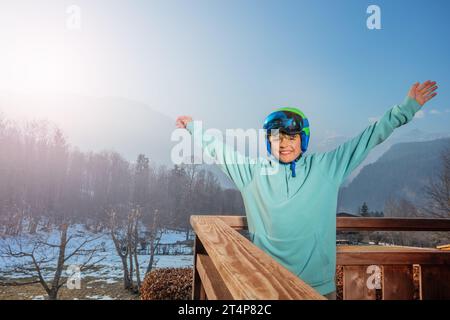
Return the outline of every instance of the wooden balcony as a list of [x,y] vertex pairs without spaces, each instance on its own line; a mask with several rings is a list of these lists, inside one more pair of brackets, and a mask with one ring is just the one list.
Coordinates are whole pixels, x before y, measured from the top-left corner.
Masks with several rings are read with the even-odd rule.
[[[247,229],[246,217],[238,216],[193,216],[190,221],[196,235],[194,247],[194,270],[193,299],[239,299],[302,299],[324,300],[324,297],[253,244],[238,231]],[[343,299],[376,299],[380,292],[382,300],[403,299],[414,299],[414,294],[419,290],[419,299],[450,299],[450,251],[444,249],[422,248],[394,246],[337,246],[337,265],[342,268],[343,276],[342,287]],[[392,218],[356,218],[338,217],[337,222],[337,231],[450,231],[450,219]],[[380,276],[379,287],[367,285],[377,271]],[[415,272],[419,274],[419,279],[414,279]]]

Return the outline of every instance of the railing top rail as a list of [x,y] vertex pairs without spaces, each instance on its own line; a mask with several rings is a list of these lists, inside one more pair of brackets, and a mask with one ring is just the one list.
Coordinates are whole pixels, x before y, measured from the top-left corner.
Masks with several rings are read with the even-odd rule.
[[[424,218],[394,218],[356,217],[337,217],[336,224],[337,231],[450,231],[450,219]],[[213,217],[218,218],[231,227],[237,229],[245,229],[247,226],[247,221],[245,216],[230,216],[219,215],[215,216],[203,216],[206,217]]]
[[401,246],[386,246],[356,245],[351,246],[337,246],[337,264],[342,265],[376,265],[380,264],[387,265],[410,265],[414,264],[427,265],[450,265],[450,252],[442,250],[431,248],[405,247]]
[[[221,218],[217,216],[191,216],[191,224],[196,234],[228,289],[234,299],[326,299],[296,276],[278,263],[244,237],[234,230]],[[233,218],[231,222],[239,222]]]
[[420,218],[386,218],[364,217],[337,217],[336,226],[338,231],[450,231],[450,219]]

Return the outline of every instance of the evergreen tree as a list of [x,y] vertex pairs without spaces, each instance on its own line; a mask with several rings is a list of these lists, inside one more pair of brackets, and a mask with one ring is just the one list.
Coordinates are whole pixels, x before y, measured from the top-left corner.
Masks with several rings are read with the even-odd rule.
[[369,211],[369,209],[365,201],[360,209],[360,212],[359,212],[361,216],[366,217],[370,216]]

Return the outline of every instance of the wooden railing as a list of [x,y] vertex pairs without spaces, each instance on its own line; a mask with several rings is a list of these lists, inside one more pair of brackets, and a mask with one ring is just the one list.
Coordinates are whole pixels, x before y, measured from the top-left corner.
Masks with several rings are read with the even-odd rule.
[[[195,241],[193,299],[290,299],[325,299],[321,295],[289,271],[275,261],[268,255],[249,241],[226,223],[231,222],[228,218],[222,219],[212,216],[191,216],[191,222],[196,236]],[[244,228],[242,224],[236,225],[230,224],[237,228]]]
[[[450,252],[437,249],[396,246],[337,246],[337,265],[342,266],[343,278],[343,299],[376,300],[377,289],[381,291],[381,300],[410,300],[416,298],[423,300],[430,299],[450,299]],[[337,231],[450,231],[450,219],[410,218],[343,218],[337,218]],[[374,267],[370,271],[370,266],[378,267],[381,275],[380,287],[370,289],[367,283],[373,275]],[[414,279],[415,273],[418,279]],[[418,297],[414,296],[418,291]]]
[[[193,299],[325,299],[324,297],[253,244],[237,231],[247,228],[246,218],[241,216],[191,216],[191,224],[196,234],[194,248],[194,268]],[[381,290],[381,299],[413,299],[415,291],[419,290],[419,299],[450,299],[450,251],[428,248],[418,248],[394,246],[337,246],[337,264],[343,267],[343,299],[376,299],[377,290]],[[450,231],[450,219],[394,218],[356,218],[338,217],[337,222],[337,231]],[[376,287],[377,281],[370,282],[376,286],[368,285],[369,277],[373,277],[378,271],[381,275],[380,288]],[[418,271],[419,277],[418,289],[413,275],[415,267]]]

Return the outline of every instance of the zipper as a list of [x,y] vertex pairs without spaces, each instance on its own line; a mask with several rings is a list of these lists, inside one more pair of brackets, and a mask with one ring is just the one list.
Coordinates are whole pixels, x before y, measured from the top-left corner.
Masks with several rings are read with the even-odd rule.
[[285,198],[289,199],[289,186],[288,175],[289,171],[288,169],[288,165],[283,166],[285,167],[285,171],[286,187],[287,197]]

